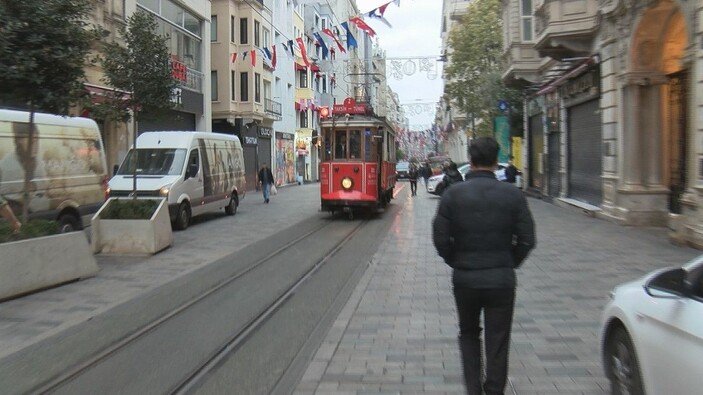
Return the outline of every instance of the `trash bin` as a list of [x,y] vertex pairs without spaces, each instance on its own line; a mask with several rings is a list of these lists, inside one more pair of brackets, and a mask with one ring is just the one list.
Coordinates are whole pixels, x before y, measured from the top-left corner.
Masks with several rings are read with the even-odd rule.
[[303,183],[303,176],[299,175],[297,177],[297,181],[298,185],[302,185]]

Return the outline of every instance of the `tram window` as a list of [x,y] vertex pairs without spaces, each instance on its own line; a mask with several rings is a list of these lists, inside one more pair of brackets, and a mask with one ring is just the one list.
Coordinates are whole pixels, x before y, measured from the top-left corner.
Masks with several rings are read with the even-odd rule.
[[347,149],[347,141],[346,130],[339,130],[341,131],[336,131],[335,136],[335,159],[346,159]]
[[329,161],[331,160],[332,152],[330,135],[329,133],[325,133],[324,138],[324,156],[323,160],[325,161]]
[[361,159],[361,130],[351,130],[349,133],[349,147],[350,159]]

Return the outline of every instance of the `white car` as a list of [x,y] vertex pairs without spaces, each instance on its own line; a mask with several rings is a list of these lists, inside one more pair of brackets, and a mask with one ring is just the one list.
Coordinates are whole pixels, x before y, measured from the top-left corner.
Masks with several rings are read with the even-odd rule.
[[611,293],[611,299],[604,310],[601,328],[601,348],[605,372],[610,381],[613,394],[700,394],[703,388],[703,376],[701,366],[703,359],[703,254],[682,267],[668,268],[655,271],[638,280],[617,286]]

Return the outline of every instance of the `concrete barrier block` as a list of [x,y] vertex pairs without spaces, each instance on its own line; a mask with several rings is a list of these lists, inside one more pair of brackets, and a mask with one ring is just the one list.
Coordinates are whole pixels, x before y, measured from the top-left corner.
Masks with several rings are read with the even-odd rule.
[[74,280],[94,276],[99,270],[94,256],[83,231],[61,234],[0,244],[0,300],[20,295]]

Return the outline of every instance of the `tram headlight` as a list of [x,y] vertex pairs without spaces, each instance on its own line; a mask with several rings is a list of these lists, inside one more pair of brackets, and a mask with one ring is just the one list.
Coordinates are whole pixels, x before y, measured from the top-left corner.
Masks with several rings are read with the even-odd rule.
[[353,180],[349,177],[344,177],[341,181],[341,185],[344,190],[349,190],[352,188],[353,184]]

